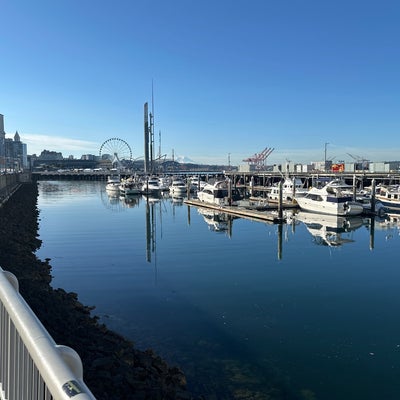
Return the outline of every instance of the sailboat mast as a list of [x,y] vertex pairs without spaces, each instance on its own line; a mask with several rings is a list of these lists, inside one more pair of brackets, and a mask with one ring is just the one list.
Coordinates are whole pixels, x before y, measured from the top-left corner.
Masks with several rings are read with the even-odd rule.
[[153,79],[152,81],[152,110],[150,116],[150,157],[151,171],[153,174],[154,170],[154,98],[153,83]]
[[161,160],[161,130],[159,130],[159,146],[158,155],[158,159]]

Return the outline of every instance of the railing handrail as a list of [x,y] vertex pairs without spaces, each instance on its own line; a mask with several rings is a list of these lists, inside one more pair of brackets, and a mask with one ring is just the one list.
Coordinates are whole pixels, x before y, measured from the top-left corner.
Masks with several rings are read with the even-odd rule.
[[[0,268],[0,306],[6,311],[5,316],[0,314],[0,340],[4,335],[4,320],[8,318],[12,323],[21,340],[50,393],[55,400],[71,399],[78,400],[95,400],[95,398],[83,381],[83,369],[81,360],[78,354],[70,347],[57,345],[40,321],[20,294],[18,288],[18,279],[11,273]],[[5,391],[8,382],[0,382],[0,390]],[[0,358],[4,356],[0,347]]]

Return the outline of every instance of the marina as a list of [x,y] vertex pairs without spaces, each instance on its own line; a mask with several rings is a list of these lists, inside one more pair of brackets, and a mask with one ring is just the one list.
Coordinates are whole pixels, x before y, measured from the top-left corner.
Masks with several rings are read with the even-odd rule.
[[396,399],[400,391],[397,377],[400,364],[398,345],[399,323],[393,310],[400,306],[398,285],[399,271],[395,262],[400,238],[398,220],[394,217],[383,218],[366,216],[343,217],[287,210],[293,215],[282,224],[253,217],[257,210],[248,210],[253,216],[248,218],[222,212],[218,205],[203,207],[193,198],[177,202],[167,193],[155,198],[146,196],[112,197],[105,190],[105,182],[75,181],[39,181],[40,237],[43,242],[37,256],[51,258],[53,286],[77,293],[83,303],[95,306],[94,313],[112,329],[131,339],[141,348],[151,348],[184,371],[191,392],[209,399],[257,398],[268,399],[273,390],[288,399],[304,399],[305,395],[327,400],[362,398],[367,400],[379,398]]
[[400,163],[398,73],[400,65],[398,49],[400,2],[345,2],[219,2],[143,2],[101,3],[99,8],[84,2],[7,2],[2,8],[2,104],[0,115],[0,400],[400,400],[400,270],[398,259],[400,240]]

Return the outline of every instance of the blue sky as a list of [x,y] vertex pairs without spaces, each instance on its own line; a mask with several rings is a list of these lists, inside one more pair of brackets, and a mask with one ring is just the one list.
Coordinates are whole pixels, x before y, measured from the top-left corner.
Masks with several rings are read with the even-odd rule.
[[161,154],[189,157],[193,162],[222,164],[243,165],[242,160],[269,147],[274,148],[267,163],[281,163],[287,160],[301,163],[322,160],[327,142],[327,159],[353,161],[349,154],[377,161],[400,160],[400,23],[400,1],[244,0],[141,0],[56,0],[3,0],[1,4],[0,71],[0,113],[4,115],[6,136],[11,138],[17,129],[22,141],[28,144],[28,154],[37,153],[44,149],[60,151],[65,155],[98,154],[100,145],[111,137],[121,138],[131,145],[134,159],[143,156],[143,103],[150,102],[154,82],[155,148],[159,152],[159,134],[161,130]]

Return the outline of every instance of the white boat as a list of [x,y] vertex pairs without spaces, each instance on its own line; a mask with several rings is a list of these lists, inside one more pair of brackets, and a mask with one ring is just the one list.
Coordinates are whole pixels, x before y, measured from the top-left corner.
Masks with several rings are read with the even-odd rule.
[[294,215],[295,219],[303,223],[314,238],[315,243],[321,245],[326,245],[334,247],[347,243],[353,242],[354,240],[350,238],[341,236],[342,234],[351,232],[363,226],[364,222],[360,216],[351,217],[347,217],[309,212],[305,211],[301,211]]
[[365,210],[361,203],[354,201],[352,196],[342,192],[336,188],[331,187],[329,183],[321,188],[316,188],[314,187],[309,190],[305,196],[296,196],[295,199],[301,209],[314,212],[335,215],[344,216],[359,215]]
[[372,210],[372,201],[371,190],[366,189],[358,190],[352,185],[347,184],[343,179],[334,179],[328,183],[330,189],[343,195],[349,196],[358,203],[360,203],[363,207],[363,212],[370,214],[374,213],[380,217],[383,217],[386,211],[384,204],[379,200],[375,198],[374,210]]
[[229,189],[229,183],[228,179],[223,181],[218,181],[213,184],[206,184],[203,189],[197,192],[197,197],[201,202],[213,204],[221,206],[228,205],[237,205],[240,199],[240,195],[237,189],[233,188]]
[[207,182],[200,180],[198,176],[191,176],[193,177],[189,177],[190,183],[190,187],[191,191],[199,191],[203,189],[207,184]]
[[107,192],[119,193],[120,178],[120,174],[116,172],[113,172],[109,177],[108,175],[106,187]]
[[375,198],[381,202],[386,209],[394,211],[400,211],[400,185],[379,185],[377,188]]
[[157,196],[161,194],[161,188],[159,184],[159,181],[157,177],[148,177],[142,184],[141,189],[141,193],[148,195],[155,195]]
[[187,192],[188,188],[187,185],[183,179],[178,178],[174,178],[172,181],[171,185],[169,187],[169,193],[174,197],[180,197],[184,196]]
[[[293,201],[296,196],[298,197],[306,195],[308,193],[308,189],[304,187],[302,180],[298,178],[292,178],[286,177],[282,183],[282,201],[287,202]],[[280,191],[279,182],[270,187],[270,189],[267,194],[267,200],[274,202],[279,201]]]
[[158,183],[161,191],[168,191],[169,189],[170,183],[171,185],[171,180],[169,176],[163,176],[158,178]]
[[119,186],[119,190],[121,195],[128,195],[126,196],[132,195],[136,195],[141,193],[141,185],[136,179],[132,178],[127,178],[129,179],[122,179]]

